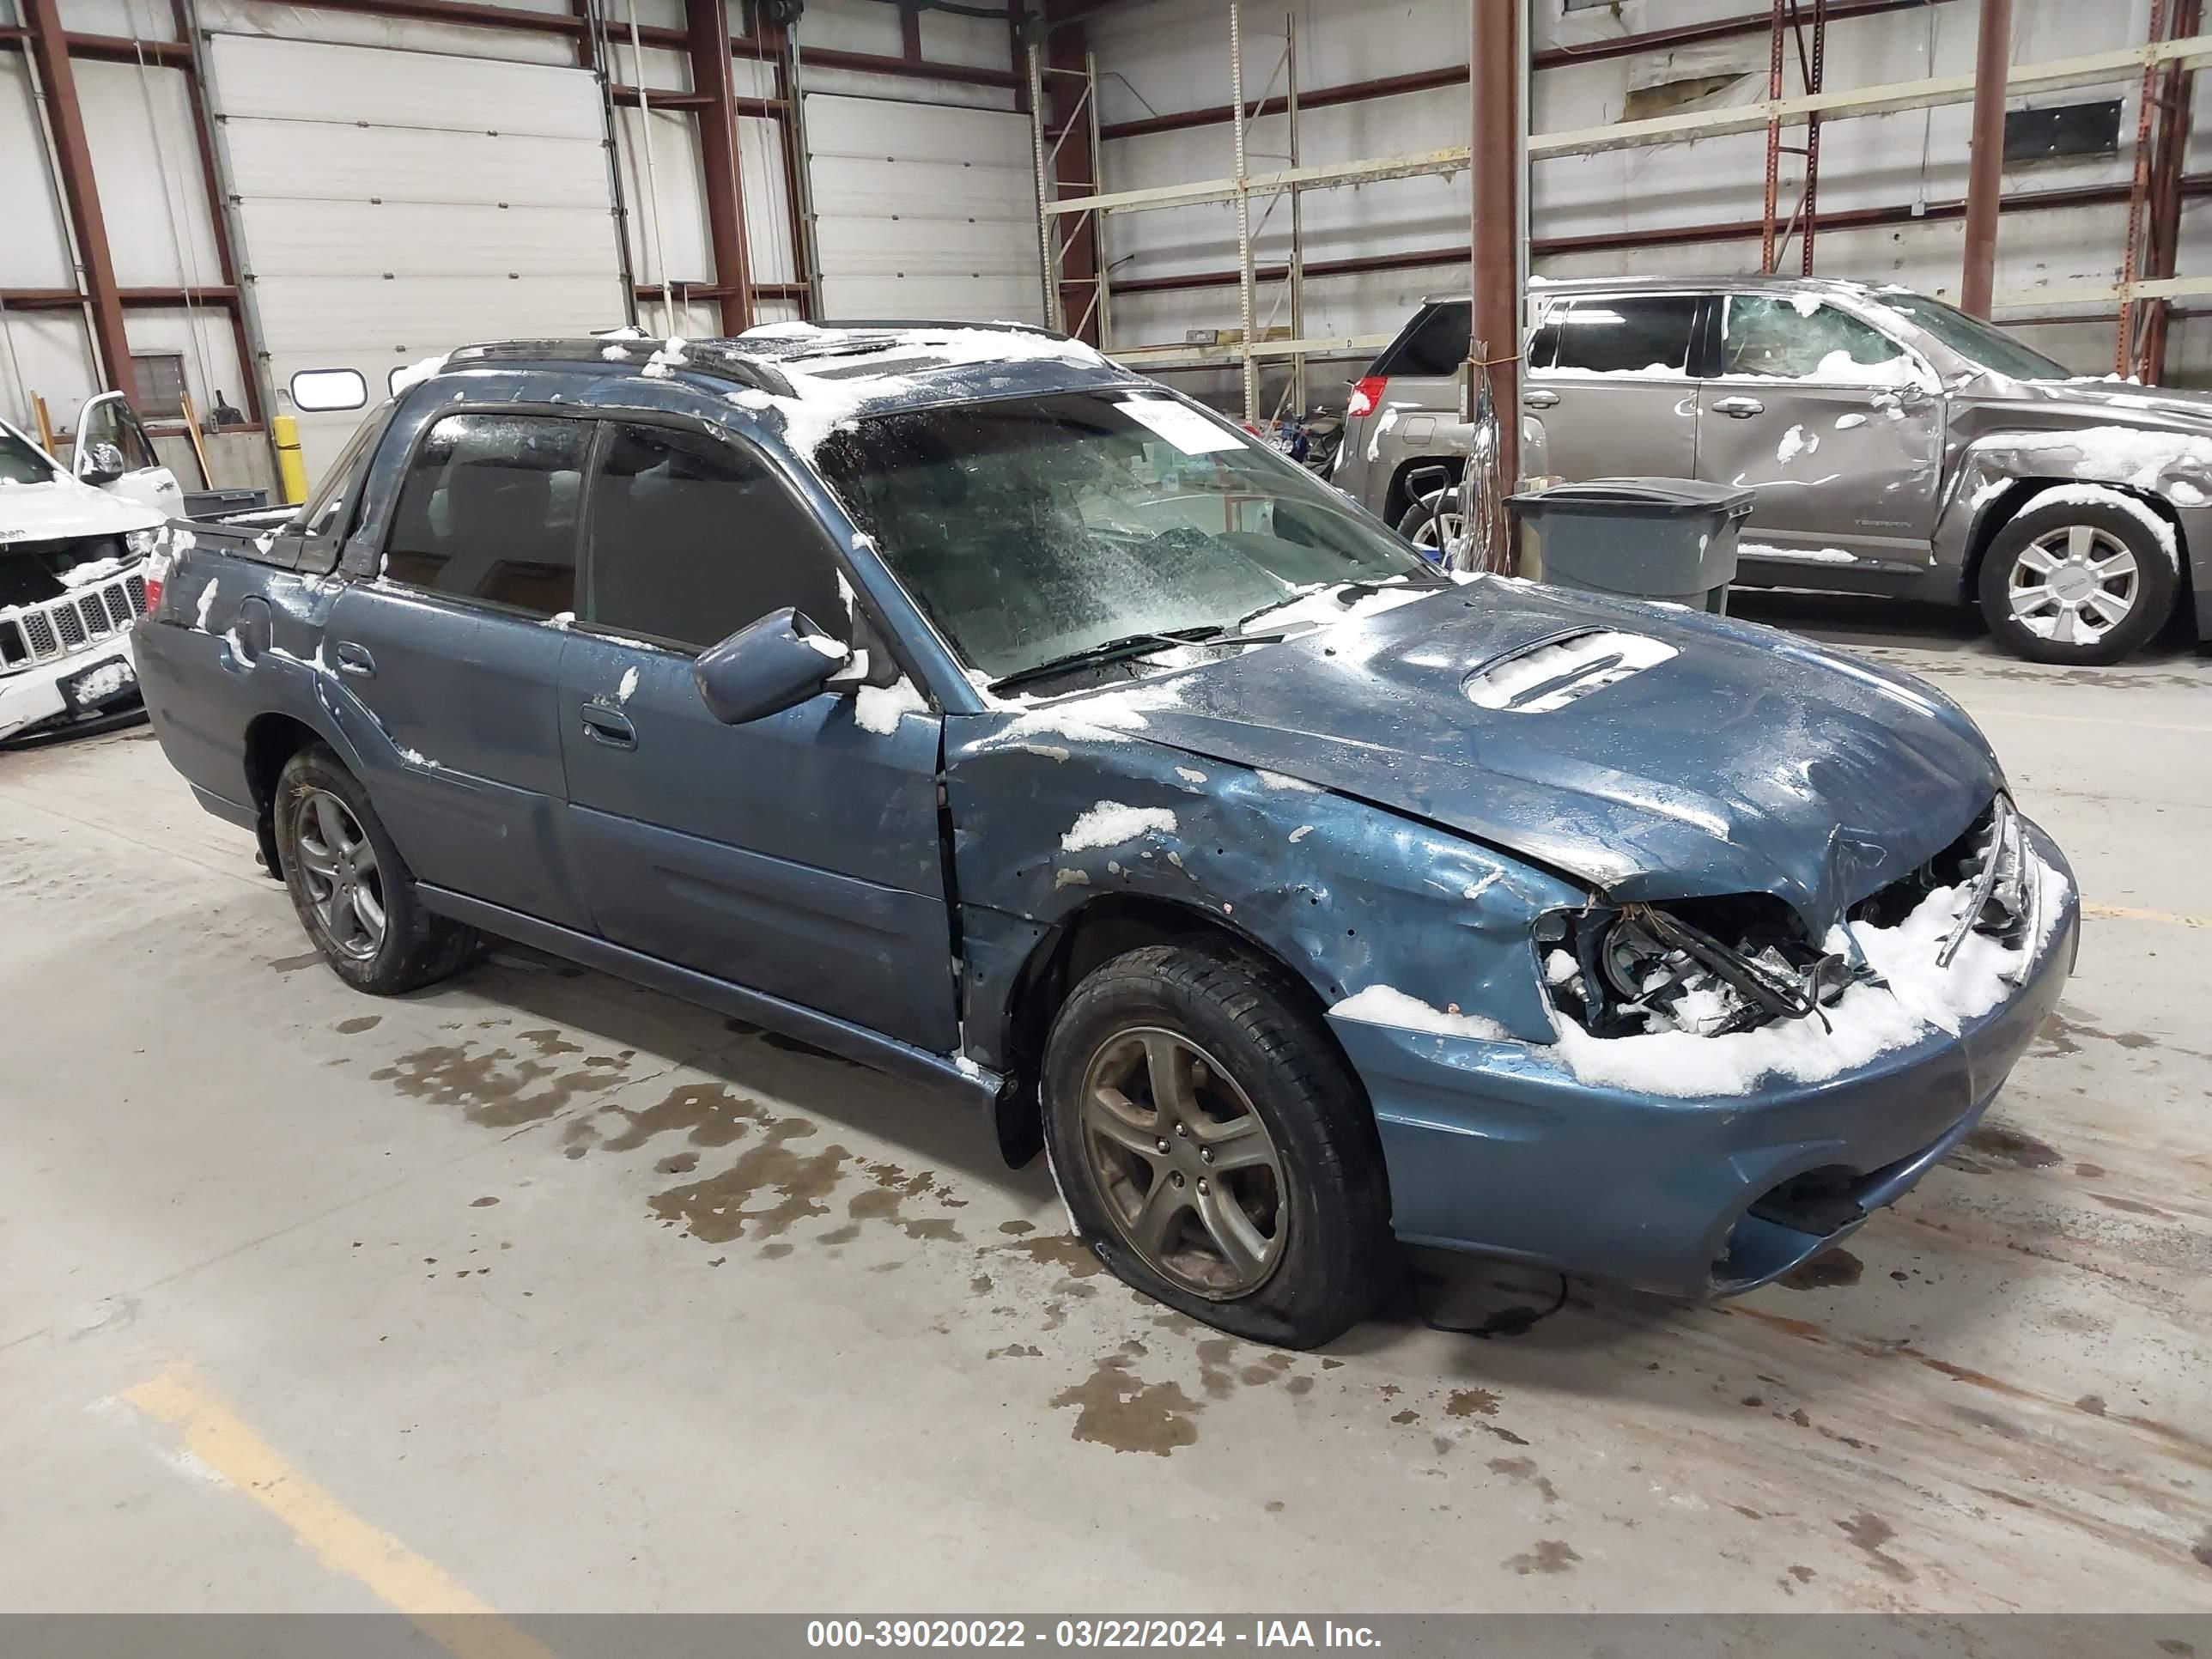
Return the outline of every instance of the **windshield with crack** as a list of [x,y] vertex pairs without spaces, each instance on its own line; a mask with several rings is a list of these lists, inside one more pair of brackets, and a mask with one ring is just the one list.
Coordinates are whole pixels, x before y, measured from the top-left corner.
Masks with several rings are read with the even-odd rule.
[[[1252,623],[1255,634],[1270,632],[1267,611],[1346,585],[1434,580],[1436,568],[1310,474],[1230,426],[1172,398],[1132,390],[1019,398],[876,416],[836,431],[817,448],[815,463],[932,621],[969,664],[996,681],[1150,635],[1163,647]],[[1297,619],[1327,620],[1307,599]]]
[[2072,372],[1998,328],[1943,302],[1918,294],[1883,292],[1875,296],[1878,302],[1928,331],[1948,349],[1973,362],[2017,380],[2066,380]]

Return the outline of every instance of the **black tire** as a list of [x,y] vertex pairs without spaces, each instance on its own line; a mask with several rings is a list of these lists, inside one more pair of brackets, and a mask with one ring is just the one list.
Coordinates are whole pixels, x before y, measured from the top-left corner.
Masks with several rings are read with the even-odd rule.
[[[1082,1238],[1124,1282],[1181,1312],[1247,1340],[1305,1350],[1333,1340],[1370,1311],[1383,1283],[1391,1247],[1387,1184],[1378,1135],[1364,1092],[1323,1031],[1275,972],[1256,963],[1164,945],[1137,949],[1105,963],[1080,982],[1058,1012],[1048,1040],[1042,1073],[1044,1134],[1054,1178]],[[1250,1285],[1193,1286],[1183,1267],[1158,1265],[1136,1242],[1130,1214],[1169,1181],[1169,1158],[1103,1146],[1085,1115],[1085,1084],[1127,1044],[1139,1043],[1148,1063],[1151,1042],[1164,1033],[1194,1051],[1192,1074],[1218,1101],[1234,1094],[1232,1124],[1249,1112],[1263,1127],[1271,1164],[1212,1178],[1213,1204],[1258,1205],[1271,1212],[1270,1262]],[[1177,1191],[1206,1191],[1205,1170],[1187,1159],[1222,1128],[1223,1120],[1203,1103],[1197,1110],[1206,1129],[1195,1141],[1172,1141],[1173,1115],[1145,1102],[1173,1158],[1184,1159],[1193,1179]],[[1190,1199],[1175,1237],[1189,1242],[1176,1260],[1196,1261],[1212,1249],[1230,1279],[1237,1271]],[[1127,1174],[1140,1161],[1149,1166],[1150,1182],[1139,1189]]]
[[1444,549],[1437,522],[1439,514],[1456,495],[1459,486],[1455,483],[1431,492],[1410,504],[1395,526],[1400,534],[1422,550],[1425,555],[1441,562]]
[[[2116,503],[2034,499],[1998,532],[1984,558],[1978,580],[1979,607],[1994,638],[2010,653],[2033,661],[2073,665],[2099,665],[2118,662],[2148,642],[2170,618],[2180,587],[2179,570],[2158,537],[2136,513]],[[2116,544],[2134,558],[2135,572],[2124,584],[2125,613],[2115,618],[2092,609],[2088,623],[2061,620],[2055,599],[2042,612],[2055,630],[2074,633],[2070,640],[2040,632],[2014,611],[2014,590],[2056,584],[2038,581],[2040,574],[2022,562],[2067,544],[2080,530],[2093,544],[2089,558]],[[2094,639],[2082,637],[2087,627],[2102,625],[2102,632]]]
[[[314,743],[295,753],[279,775],[272,811],[282,875],[305,929],[334,973],[356,988],[378,995],[404,994],[450,975],[466,965],[482,945],[476,930],[426,910],[416,892],[412,875],[370,803],[366,789],[327,746]],[[348,940],[337,938],[335,922],[326,916],[332,883],[314,873],[329,846],[319,821],[321,797],[340,802],[374,856],[348,867],[347,880],[373,892],[384,920],[380,930],[368,930],[361,910],[342,907],[349,923]]]

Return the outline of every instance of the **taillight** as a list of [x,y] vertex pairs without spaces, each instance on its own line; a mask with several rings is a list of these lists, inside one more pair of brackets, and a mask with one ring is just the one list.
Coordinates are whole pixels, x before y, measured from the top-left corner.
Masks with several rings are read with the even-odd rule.
[[146,559],[142,568],[145,598],[145,614],[151,616],[158,609],[166,578],[170,568],[167,555],[157,553]]
[[1381,406],[1387,384],[1387,376],[1370,375],[1362,378],[1354,385],[1347,403],[1346,417],[1355,418],[1371,414]]

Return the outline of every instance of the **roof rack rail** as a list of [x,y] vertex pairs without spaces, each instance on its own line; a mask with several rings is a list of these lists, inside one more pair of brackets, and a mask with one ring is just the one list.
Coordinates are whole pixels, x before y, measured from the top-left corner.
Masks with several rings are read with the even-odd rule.
[[1066,333],[1043,325],[1006,320],[981,322],[971,319],[838,319],[820,321],[814,326],[825,331],[992,330],[1018,332],[1060,340],[1071,338]]
[[[449,364],[541,362],[591,364],[612,371],[624,367],[621,361],[605,357],[609,345],[635,345],[648,349],[658,349],[659,342],[651,337],[602,336],[577,338],[523,339],[482,343],[459,347],[447,356]],[[730,341],[711,340],[688,343],[683,362],[684,368],[733,380],[783,398],[798,395],[787,379],[769,362],[735,349]]]

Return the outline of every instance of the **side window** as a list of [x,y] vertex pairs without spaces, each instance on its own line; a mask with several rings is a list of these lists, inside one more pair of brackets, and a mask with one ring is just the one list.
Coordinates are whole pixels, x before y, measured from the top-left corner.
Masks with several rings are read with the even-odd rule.
[[547,616],[574,609],[577,514],[581,478],[591,427],[582,421],[471,411],[447,416],[434,422],[411,462],[395,507],[383,571],[392,580]]
[[1695,295],[1577,298],[1549,312],[1546,326],[1557,329],[1555,355],[1548,368],[1568,374],[1680,375],[1686,372],[1698,301]]
[[1905,366],[1903,348],[1856,317],[1810,297],[1733,295],[1724,300],[1722,361],[1724,374],[1850,381],[1891,379]]
[[125,471],[137,471],[161,465],[142,424],[122,398],[101,400],[92,407],[84,423],[86,429],[77,437],[80,444],[112,444],[123,457]]
[[760,460],[728,443],[696,434],[645,425],[613,427],[592,491],[590,510],[590,590],[585,619],[600,627],[702,648],[781,606],[793,606],[825,631],[849,641],[851,625],[828,539],[813,517]]

